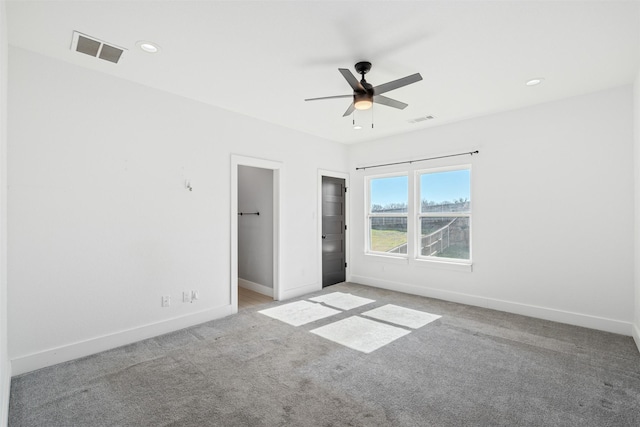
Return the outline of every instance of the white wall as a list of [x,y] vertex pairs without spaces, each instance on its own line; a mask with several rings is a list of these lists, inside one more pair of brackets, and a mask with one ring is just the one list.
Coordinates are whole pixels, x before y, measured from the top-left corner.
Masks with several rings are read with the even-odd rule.
[[0,426],[7,426],[10,383],[11,377],[11,366],[8,351],[7,326],[7,224],[7,151],[6,147],[7,131],[7,54],[7,30],[5,10],[5,3],[3,0],[0,4]]
[[[387,288],[622,333],[630,335],[633,316],[633,130],[633,99],[631,85],[583,96],[432,128],[377,142],[352,146],[350,151],[352,226],[351,245],[352,281]],[[397,263],[364,254],[364,223],[362,213],[365,175],[396,171],[402,167],[390,167],[353,172],[359,166],[476,150],[480,151],[479,155],[412,164],[412,169],[467,163],[472,164],[473,248],[473,271],[452,270],[413,261]]]
[[[284,163],[282,253],[281,285],[285,296],[294,296],[319,285],[317,169],[351,172],[351,279],[359,282],[630,334],[633,315],[633,96],[629,86],[543,105],[460,122],[376,142],[345,147],[48,58],[13,47],[9,52],[8,223],[9,354],[16,374],[231,313],[229,288],[230,158],[231,153],[280,161]],[[480,155],[458,161],[473,163],[473,273],[428,266],[385,262],[363,255],[363,175],[393,170],[388,168],[355,173],[355,166],[477,149]],[[180,293],[189,289],[198,289],[202,298],[195,304],[180,303]],[[160,308],[160,295],[173,296],[170,308]],[[456,163],[450,160],[414,165],[424,167]],[[193,192],[184,189],[184,179],[192,180]]]
[[635,229],[634,237],[635,249],[635,266],[634,284],[635,288],[634,307],[634,319],[633,336],[640,351],[640,262],[637,260],[640,255],[640,71],[636,78],[634,86],[634,107],[633,111],[634,125],[634,179],[635,186],[634,191],[634,197],[635,207],[634,211]]
[[[230,313],[230,154],[275,160],[283,163],[281,251],[282,265],[293,266],[281,272],[280,286],[286,298],[317,286],[317,169],[346,170],[346,147],[302,134],[12,47],[9,52],[9,213],[9,348],[15,374]],[[201,299],[191,305],[180,302],[182,290],[199,289]],[[172,305],[166,309],[160,306],[161,295],[172,295]],[[184,179],[192,180],[193,191],[185,190]]]
[[259,215],[243,215],[238,218],[238,278],[246,281],[269,288],[273,288],[273,170],[243,166],[238,166],[238,212],[251,213],[259,212]]

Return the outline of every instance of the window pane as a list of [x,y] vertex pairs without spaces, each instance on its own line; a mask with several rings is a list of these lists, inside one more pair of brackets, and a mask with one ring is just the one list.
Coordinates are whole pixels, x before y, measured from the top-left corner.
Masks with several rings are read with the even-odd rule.
[[470,169],[452,171],[428,173],[420,175],[420,186],[421,212],[470,212]]
[[423,256],[429,256],[462,259],[470,259],[470,238],[469,217],[430,217],[428,218],[421,218],[421,233],[420,254]]
[[407,217],[375,217],[370,219],[370,250],[379,252],[383,252],[399,254],[407,254]]
[[381,213],[407,213],[408,187],[408,176],[393,177],[371,179],[370,184],[370,212]]

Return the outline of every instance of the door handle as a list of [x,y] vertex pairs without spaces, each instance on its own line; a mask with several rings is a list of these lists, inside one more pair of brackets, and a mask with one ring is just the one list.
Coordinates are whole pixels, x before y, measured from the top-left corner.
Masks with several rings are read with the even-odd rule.
[[322,235],[322,239],[326,239],[326,235]]

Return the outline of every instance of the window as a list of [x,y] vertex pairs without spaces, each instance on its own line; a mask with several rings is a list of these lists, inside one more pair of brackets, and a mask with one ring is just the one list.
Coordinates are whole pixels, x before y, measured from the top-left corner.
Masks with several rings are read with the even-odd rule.
[[[366,223],[367,233],[366,253],[414,259],[445,261],[466,264],[471,264],[471,173],[470,166],[454,167],[415,171],[415,181],[409,183],[408,174],[396,175],[372,176],[367,178]],[[409,197],[410,192],[416,196]]]
[[392,254],[407,254],[408,181],[408,175],[398,176],[377,177],[368,179],[369,186],[367,215],[368,233],[368,240],[367,244],[368,252],[372,252]]
[[417,257],[422,258],[444,258],[469,261],[471,253],[470,221],[471,217],[470,182],[470,168],[463,169],[432,171],[418,171],[417,176],[417,184],[419,189],[418,238]]

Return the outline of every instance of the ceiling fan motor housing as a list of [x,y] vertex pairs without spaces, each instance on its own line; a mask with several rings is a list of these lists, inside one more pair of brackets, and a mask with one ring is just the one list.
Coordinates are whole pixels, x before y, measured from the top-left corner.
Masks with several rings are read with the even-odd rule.
[[367,61],[362,61],[355,64],[354,68],[362,77],[360,84],[364,90],[354,90],[354,105],[355,109],[361,110],[365,110],[371,108],[373,103],[373,94],[374,96],[373,86],[366,81],[364,75],[370,71],[371,67],[371,63]]

